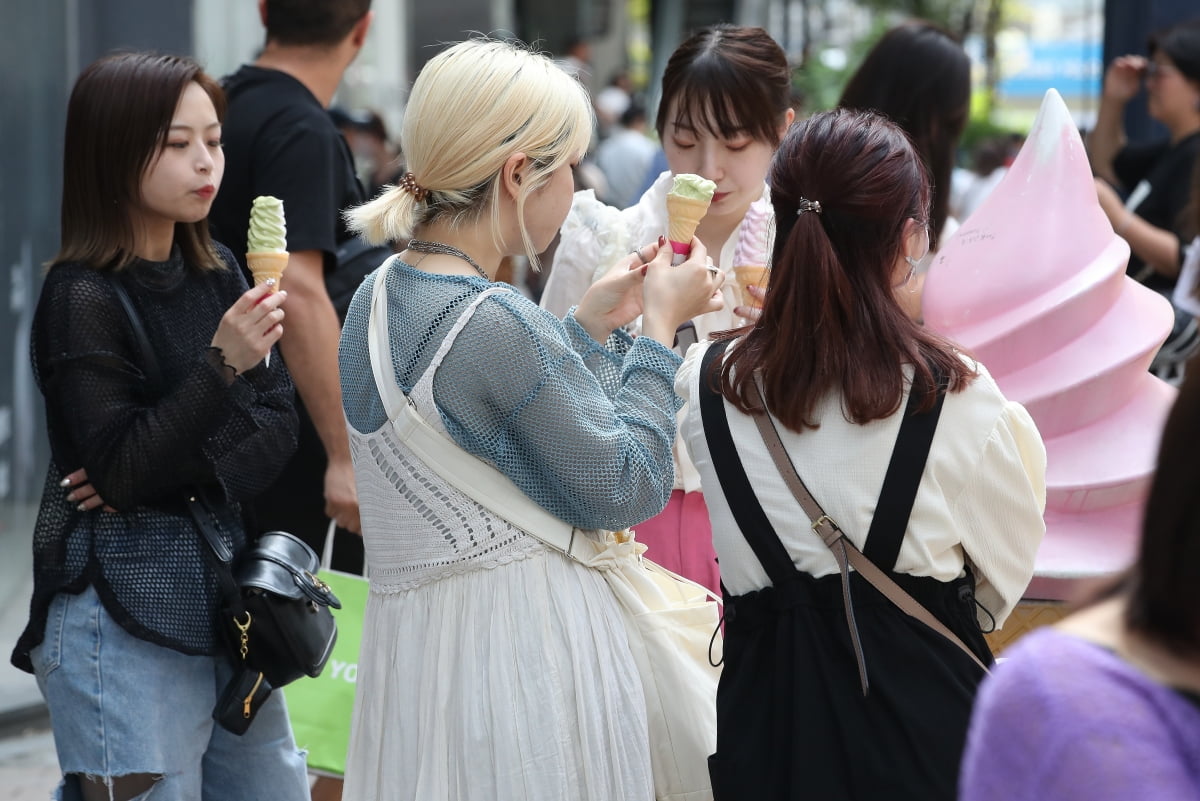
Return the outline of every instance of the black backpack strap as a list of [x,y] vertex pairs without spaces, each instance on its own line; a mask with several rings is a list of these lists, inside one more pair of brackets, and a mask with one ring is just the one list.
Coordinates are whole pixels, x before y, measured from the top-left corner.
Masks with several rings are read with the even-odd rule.
[[797,571],[790,556],[778,537],[754,492],[732,438],[722,395],[716,389],[720,361],[730,342],[726,340],[710,344],[701,361],[698,396],[705,435],[714,467],[729,507],[740,530],[774,585],[780,587],[794,579]]
[[875,565],[886,571],[893,571],[906,531],[946,395],[941,376],[935,371],[937,398],[933,408],[925,412],[917,412],[916,408],[924,396],[923,388],[914,384],[910,392],[904,415],[882,486],[877,504],[862,552]]

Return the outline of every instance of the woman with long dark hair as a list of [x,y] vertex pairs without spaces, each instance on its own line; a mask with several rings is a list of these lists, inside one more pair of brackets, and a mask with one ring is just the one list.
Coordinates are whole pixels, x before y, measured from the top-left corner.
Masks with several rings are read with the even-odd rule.
[[962,46],[949,32],[933,23],[921,20],[909,20],[887,31],[873,47],[848,82],[839,101],[839,107],[877,112],[892,120],[908,134],[929,175],[931,196],[929,217],[930,251],[918,266],[917,273],[898,298],[913,319],[922,319],[921,298],[926,272],[942,241],[956,230],[960,222],[950,214],[951,181],[958,143],[968,119],[970,99],[970,60]]
[[231,252],[208,237],[207,216],[225,169],[220,137],[225,98],[219,86],[188,58],[134,53],[100,59],[80,74],[67,107],[61,247],[47,274],[33,323],[31,354],[36,381],[44,397],[52,455],[34,534],[34,585],[30,620],[12,655],[15,666],[34,673],[48,706],[63,781],[62,799],[307,799],[304,758],[294,744],[281,692],[270,696],[242,737],[213,723],[214,706],[236,667],[217,630],[220,594],[202,537],[188,511],[188,498],[203,494],[225,546],[236,556],[248,545],[239,505],[272,482],[295,446],[296,423],[291,382],[278,359],[270,367],[263,360],[281,335],[285,294],[265,285],[249,290]]
[[970,60],[962,46],[949,32],[931,22],[912,20],[894,27],[881,37],[846,84],[838,104],[842,108],[877,111],[899,125],[909,136],[929,175],[931,186],[929,222],[931,252],[936,252],[942,239],[958,227],[949,212],[951,178],[959,140],[968,120],[970,97]]
[[[979,625],[1000,626],[1027,587],[1043,527],[1045,451],[1028,412],[1004,398],[984,368],[908,317],[895,298],[929,245],[929,185],[919,156],[898,126],[874,114],[835,109],[793,127],[780,146],[768,178],[778,228],[762,319],[754,326],[691,349],[675,383],[688,405],[679,428],[702,477],[726,594],[725,664],[718,694],[718,747],[710,766],[717,799],[952,799],[973,695],[989,656]],[[965,644],[963,648],[900,610],[857,571],[841,575],[834,545],[822,542],[831,525]],[[783,459],[790,462],[824,513],[808,513],[783,478],[757,424],[766,421],[778,432]]]

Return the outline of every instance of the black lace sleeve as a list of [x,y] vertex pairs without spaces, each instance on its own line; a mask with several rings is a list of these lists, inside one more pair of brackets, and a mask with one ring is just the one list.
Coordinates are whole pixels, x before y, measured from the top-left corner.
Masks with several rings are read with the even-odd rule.
[[[280,356],[275,352],[269,366],[263,363],[238,376],[229,388],[225,414],[220,415],[218,428],[205,440],[204,452],[228,498],[235,500],[244,500],[255,496],[271,485],[295,450],[298,421],[294,406],[294,386]],[[234,279],[235,298],[248,288],[235,262],[227,279]]]
[[143,369],[127,318],[105,277],[88,269],[59,266],[48,275],[34,322],[34,367],[45,397],[54,459],[65,473],[82,466],[105,502],[121,511],[174,499],[190,485],[220,483],[232,499],[248,497],[273,480],[294,448],[296,424],[291,384],[279,361],[228,382],[220,353],[208,346],[221,316],[236,297],[237,273],[190,273],[181,289],[160,298],[133,294],[163,373],[162,389],[153,389]]

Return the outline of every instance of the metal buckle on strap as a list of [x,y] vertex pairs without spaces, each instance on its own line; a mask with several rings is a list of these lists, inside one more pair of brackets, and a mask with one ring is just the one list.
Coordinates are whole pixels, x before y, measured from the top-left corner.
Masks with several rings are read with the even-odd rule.
[[[811,523],[811,528],[827,544],[831,544],[844,536],[840,529],[834,520],[826,514],[822,514],[817,520]],[[828,526],[828,531],[824,532],[821,530],[822,526]]]

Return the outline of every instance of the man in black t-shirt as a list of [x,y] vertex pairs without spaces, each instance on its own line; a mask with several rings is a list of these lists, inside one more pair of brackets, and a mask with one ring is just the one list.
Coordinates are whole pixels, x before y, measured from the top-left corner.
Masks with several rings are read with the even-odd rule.
[[[258,530],[282,529],[294,533],[319,550],[328,518],[350,532],[360,532],[358,504],[342,408],[337,358],[340,323],[326,283],[337,274],[339,246],[352,239],[341,218],[342,209],[365,200],[347,145],[326,112],[345,71],[361,49],[371,23],[370,0],[259,0],[260,15],[266,30],[266,46],[256,61],[223,80],[230,100],[223,130],[226,176],[209,217],[217,237],[233,250],[243,265],[250,208],[254,196],[273,195],[284,201],[290,259],[281,285],[288,291],[286,323],[280,349],[302,402],[298,451],[273,487],[253,502],[252,510]],[[335,548],[336,567],[358,572],[362,565],[361,539],[342,533]]]

